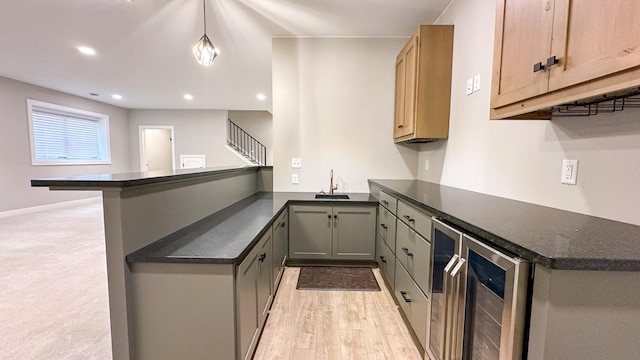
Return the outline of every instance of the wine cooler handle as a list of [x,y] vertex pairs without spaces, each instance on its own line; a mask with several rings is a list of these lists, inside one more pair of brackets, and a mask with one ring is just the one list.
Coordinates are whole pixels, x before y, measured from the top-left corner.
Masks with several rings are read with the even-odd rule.
[[454,268],[450,273],[450,275],[452,278],[456,278],[460,271],[466,261],[464,258],[461,258]]
[[451,270],[451,269],[455,264],[459,257],[457,254],[454,254],[450,260],[447,264],[444,269],[444,272],[448,274]]

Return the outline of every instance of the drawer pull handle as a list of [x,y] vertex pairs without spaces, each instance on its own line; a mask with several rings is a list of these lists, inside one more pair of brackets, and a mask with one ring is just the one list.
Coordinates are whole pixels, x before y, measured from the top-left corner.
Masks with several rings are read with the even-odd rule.
[[283,222],[279,225],[284,228],[286,224],[286,222]]
[[542,64],[542,62],[541,62],[534,64],[533,69],[533,73],[541,71],[545,69],[545,65]]
[[386,224],[380,224],[381,227],[386,230],[388,228]]
[[266,253],[264,253],[260,255],[258,259],[260,262],[264,262],[264,261],[266,257]]
[[408,303],[412,302],[412,300],[411,299],[407,297],[407,292],[404,291],[400,291],[401,296],[403,297],[404,301]]
[[384,256],[379,256],[381,261],[384,263],[386,263],[387,262]]
[[556,56],[552,56],[548,58],[546,62],[546,66],[547,68],[555,65],[559,63],[559,59]]
[[389,202],[385,200],[381,200],[381,203],[386,206],[390,205],[389,204]]
[[402,247],[403,252],[408,256],[411,256],[412,258],[413,254],[413,253],[410,252],[408,248],[404,247]]
[[412,218],[408,215],[403,215],[403,216],[407,221],[411,222],[415,222],[415,219]]
[[401,125],[396,126],[399,128],[403,128],[405,126]]

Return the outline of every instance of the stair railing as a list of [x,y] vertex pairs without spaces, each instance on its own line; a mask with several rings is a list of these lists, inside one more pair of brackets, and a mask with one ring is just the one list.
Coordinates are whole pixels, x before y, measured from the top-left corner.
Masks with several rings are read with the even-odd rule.
[[230,119],[228,119],[228,124],[227,128],[228,132],[227,137],[227,144],[232,148],[256,165],[266,166],[266,147],[243,129],[236,124]]

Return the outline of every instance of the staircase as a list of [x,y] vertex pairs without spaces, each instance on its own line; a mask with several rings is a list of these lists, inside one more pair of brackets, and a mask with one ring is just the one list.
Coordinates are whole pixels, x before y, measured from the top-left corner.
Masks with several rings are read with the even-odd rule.
[[228,118],[227,129],[227,145],[241,155],[251,163],[257,165],[266,166],[266,147],[236,124]]

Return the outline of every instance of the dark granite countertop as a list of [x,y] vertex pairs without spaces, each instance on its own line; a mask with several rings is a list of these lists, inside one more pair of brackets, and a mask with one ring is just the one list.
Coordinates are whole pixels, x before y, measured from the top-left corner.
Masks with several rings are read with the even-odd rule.
[[377,199],[367,193],[349,193],[349,200],[319,200],[314,198],[314,193],[259,192],[246,198],[199,221],[173,233],[128,255],[125,260],[130,263],[143,262],[182,263],[236,264],[243,260],[280,213],[289,204],[377,204]]
[[498,246],[523,258],[552,269],[575,270],[629,271],[640,271],[640,226],[605,219],[464,190],[421,181],[403,180],[369,180],[370,183],[406,202],[421,207],[471,235]]
[[251,166],[231,167],[216,167],[193,169],[179,169],[164,171],[134,172],[115,174],[102,174],[75,176],[68,177],[46,178],[35,179],[31,180],[31,186],[36,187],[47,187],[70,190],[78,189],[83,190],[111,188],[123,188],[135,186],[166,183],[201,178],[209,176],[228,176],[244,172],[254,172],[262,168],[273,168],[262,166]]

